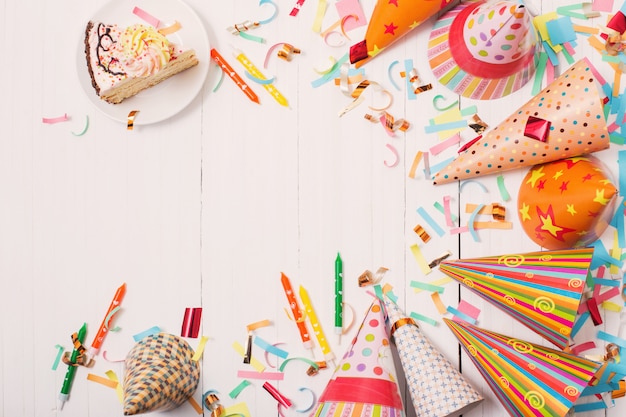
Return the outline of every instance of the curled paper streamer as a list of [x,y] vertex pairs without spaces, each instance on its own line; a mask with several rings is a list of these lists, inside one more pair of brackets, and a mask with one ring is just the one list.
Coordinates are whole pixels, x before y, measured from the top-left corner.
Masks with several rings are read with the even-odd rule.
[[263,387],[278,403],[286,408],[287,408],[291,407],[292,403],[288,398],[279,392],[277,388],[267,381],[263,384]]
[[227,28],[227,31],[234,35],[238,35],[242,32],[248,31],[249,29],[253,29],[258,27],[261,24],[258,22],[251,22],[250,20],[246,20],[246,21],[234,25]]
[[399,155],[397,150],[394,146],[390,144],[386,144],[386,146],[392,153],[395,159],[391,162],[387,162],[387,160],[383,161],[385,166],[391,168],[396,166],[399,162]]
[[273,6],[274,10],[271,16],[266,19],[260,20],[259,23],[260,25],[266,24],[274,20],[277,15],[278,11],[278,8],[276,4],[271,0],[260,0],[259,5],[260,7],[264,4],[269,4]]
[[57,350],[57,354],[55,359],[53,362],[52,369],[53,371],[57,369],[63,355],[64,349],[64,347],[58,344],[54,346]]
[[224,408],[221,404],[216,391],[209,390],[203,394],[202,402],[204,407],[211,413],[211,417],[221,417],[224,413]]
[[418,224],[414,227],[414,231],[420,238],[424,243],[427,243],[431,238],[430,236],[422,226]]
[[72,131],[72,135],[77,136],[83,136],[87,131],[89,127],[89,117],[87,114],[85,117],[85,124],[84,128],[80,132],[76,133]]
[[316,366],[312,365],[307,369],[306,374],[309,376],[313,376],[318,374],[320,369],[326,369],[327,365],[326,361],[319,361],[315,362]]
[[279,368],[279,371],[284,372],[284,370],[287,364],[293,361],[302,361],[318,369],[319,369],[319,365],[315,362],[309,359],[302,357],[293,357],[291,358],[286,359],[288,360],[283,361]]
[[133,11],[131,12],[149,24],[156,28],[160,25],[160,20],[153,16],[149,14],[149,13],[138,7],[134,7]]
[[288,43],[282,42],[281,43],[277,43],[273,45],[268,49],[263,65],[264,68],[267,68],[269,58],[273,52],[276,48],[281,47],[281,49],[277,52],[277,56],[282,59],[287,61],[291,60],[293,54],[300,54],[301,50]]
[[181,29],[182,25],[177,21],[175,21],[172,25],[162,28],[158,30],[159,33],[165,36],[175,33]]
[[308,391],[311,395],[311,401],[308,407],[300,408],[296,409],[296,412],[301,413],[306,413],[308,412],[315,406],[316,402],[316,395],[314,391],[306,387],[301,387],[298,389],[301,393],[302,392]]
[[358,278],[358,283],[359,287],[369,286],[371,285],[375,285],[382,281],[385,275],[388,270],[388,268],[383,267],[379,267],[375,274],[374,274],[369,270],[364,271]]

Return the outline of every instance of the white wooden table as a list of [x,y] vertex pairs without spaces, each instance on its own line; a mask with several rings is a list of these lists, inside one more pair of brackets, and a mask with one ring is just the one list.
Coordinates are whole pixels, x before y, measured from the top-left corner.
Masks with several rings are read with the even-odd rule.
[[[253,0],[187,0],[205,24],[210,44],[227,54],[231,45],[241,49],[260,67],[269,46],[284,41],[302,49],[290,62],[273,58],[265,71],[289,101],[289,109],[276,104],[264,90],[253,84],[262,104],[251,103],[227,77],[215,92],[220,73],[212,62],[204,88],[187,108],[164,122],[142,126],[140,112],[133,131],[94,108],[76,80],[76,50],[86,22],[106,0],[24,1],[0,0],[0,42],[2,46],[0,139],[0,416],[122,416],[122,409],[114,390],[85,379],[88,373],[103,375],[108,369],[123,377],[123,366],[119,362],[134,344],[132,336],[154,326],[179,335],[185,307],[203,307],[201,334],[209,337],[202,361],[202,380],[194,399],[200,402],[205,391],[217,390],[225,406],[245,401],[254,417],[276,416],[276,402],[257,379],[234,400],[227,395],[241,381],[236,372],[246,367],[231,345],[246,342],[246,325],[267,319],[273,324],[258,331],[259,336],[288,350],[294,356],[305,356],[294,324],[285,313],[286,301],[279,279],[283,271],[295,286],[306,286],[336,357],[342,357],[372,298],[356,282],[363,271],[387,267],[384,283],[391,285],[403,308],[438,320],[439,326],[421,325],[425,333],[487,399],[467,417],[501,417],[506,413],[442,320],[428,293],[415,293],[409,285],[412,280],[431,281],[444,276],[437,269],[424,277],[409,248],[418,243],[426,260],[451,250],[453,259],[540,250],[524,233],[516,216],[517,191],[526,170],[505,174],[510,201],[501,201],[494,175],[480,179],[489,192],[473,189],[460,192],[458,184],[433,186],[420,169],[414,179],[407,175],[416,153],[434,146],[439,139],[422,128],[438,113],[431,102],[437,93],[452,101],[457,98],[433,78],[425,55],[432,19],[365,66],[368,79],[378,82],[394,94],[390,113],[411,123],[410,129],[390,138],[379,125],[364,120],[365,104],[340,118],[337,112],[351,101],[332,81],[314,89],[312,83],[330,63],[329,57],[341,58],[352,43],[362,39],[366,27],[355,29],[343,46],[329,47],[311,28],[318,1],[307,0],[296,18],[288,15],[295,0],[277,0],[277,18],[250,33],[267,39],[265,45],[234,36],[225,29],[233,24],[268,17],[273,7]],[[424,245],[412,229],[421,220],[415,209],[423,207],[429,210],[445,196],[451,196],[454,206],[499,202],[505,206],[512,230],[479,230],[479,243],[466,234],[437,236]],[[66,368],[51,369],[59,345],[71,349],[70,335],[86,322],[90,341],[117,287],[125,281],[128,291],[115,323],[121,329],[108,335],[103,347],[110,362],[99,355],[92,369],[78,369],[70,400],[60,412],[56,401]],[[461,298],[480,308],[479,326],[544,345],[538,336],[458,285],[448,284],[441,298],[446,305],[456,306]],[[327,369],[309,378],[304,364],[293,364],[276,386],[301,407],[311,400],[299,387],[308,387],[319,396],[333,372]],[[333,337],[334,259],[339,251],[344,261],[344,301],[355,310],[355,325],[340,342]],[[412,101],[390,84],[386,70],[394,60],[412,59],[423,79],[435,87]],[[461,105],[476,105],[481,118],[493,127],[531,97],[531,84],[510,96],[490,102],[461,99]],[[588,56],[610,81],[614,72],[580,35],[575,57]],[[626,400],[618,399],[614,408],[579,414],[587,416],[624,416]],[[604,312],[603,331],[618,334],[620,313]],[[617,145],[598,154],[617,176]],[[576,1],[533,1],[542,13]],[[41,118],[66,114],[71,120],[49,126]],[[338,19],[331,0],[324,21],[324,28]],[[388,143],[399,150],[398,164],[390,168],[384,164],[393,160]],[[188,403],[170,415],[198,415]],[[370,16],[375,0],[360,0],[366,16]],[[592,26],[604,25],[607,13],[600,18],[579,23]],[[590,326],[580,333],[592,338],[598,329]],[[84,136],[72,135],[83,129],[87,115],[90,123]],[[405,390],[407,416],[415,415]],[[613,230],[609,229],[605,237],[610,248]],[[466,224],[468,215],[460,212],[460,224]],[[290,408],[285,416],[303,415]],[[593,354],[603,352],[601,340]],[[194,348],[200,339],[187,339]]]

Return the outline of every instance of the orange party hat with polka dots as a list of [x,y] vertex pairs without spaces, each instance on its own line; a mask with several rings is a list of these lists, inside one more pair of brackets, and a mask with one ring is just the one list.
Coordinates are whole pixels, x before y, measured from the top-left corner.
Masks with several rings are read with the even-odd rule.
[[396,370],[387,333],[384,312],[380,300],[376,299],[367,310],[366,315],[350,347],[337,367],[326,388],[320,397],[312,417],[362,417],[385,416],[405,417],[403,406],[397,382]]
[[609,147],[609,136],[603,110],[603,100],[600,96],[596,69],[586,57],[575,63],[543,90],[496,127],[463,149],[450,164],[435,174],[434,184],[443,184],[540,164],[599,151]]

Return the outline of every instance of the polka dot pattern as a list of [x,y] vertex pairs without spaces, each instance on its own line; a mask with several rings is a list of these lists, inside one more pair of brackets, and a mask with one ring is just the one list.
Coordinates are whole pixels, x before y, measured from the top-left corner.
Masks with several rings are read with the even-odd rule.
[[[434,184],[440,184],[535,165],[606,149],[609,145],[609,137],[602,107],[602,101],[599,96],[594,75],[595,70],[586,57],[577,62],[541,92],[462,153],[448,166],[436,174]],[[525,128],[530,116],[550,121],[550,130],[546,142],[524,136]]]

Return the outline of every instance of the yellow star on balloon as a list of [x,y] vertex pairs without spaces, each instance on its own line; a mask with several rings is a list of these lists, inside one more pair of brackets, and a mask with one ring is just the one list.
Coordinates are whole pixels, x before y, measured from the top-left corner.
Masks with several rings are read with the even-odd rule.
[[607,205],[611,199],[610,198],[608,199],[604,197],[605,189],[599,190],[596,189],[596,197],[592,200],[595,202],[597,202],[603,205]]
[[574,204],[566,204],[567,209],[565,210],[573,216],[576,214],[577,214],[577,212],[574,207]]
[[553,223],[553,219],[549,216],[547,217],[540,217],[542,223],[541,230],[544,230],[548,232],[553,236],[557,236],[558,232],[562,231],[564,229],[558,226],[557,226]]
[[529,209],[530,207],[525,203],[523,203],[522,207],[519,211],[522,217],[522,221],[531,220],[531,216],[529,214]]
[[556,172],[552,178],[553,180],[557,180],[558,178],[564,174],[563,170],[560,170]]
[[535,187],[536,182],[541,178],[546,175],[543,171],[543,166],[540,167],[531,171],[531,176],[526,182],[526,184],[531,184],[531,187]]

